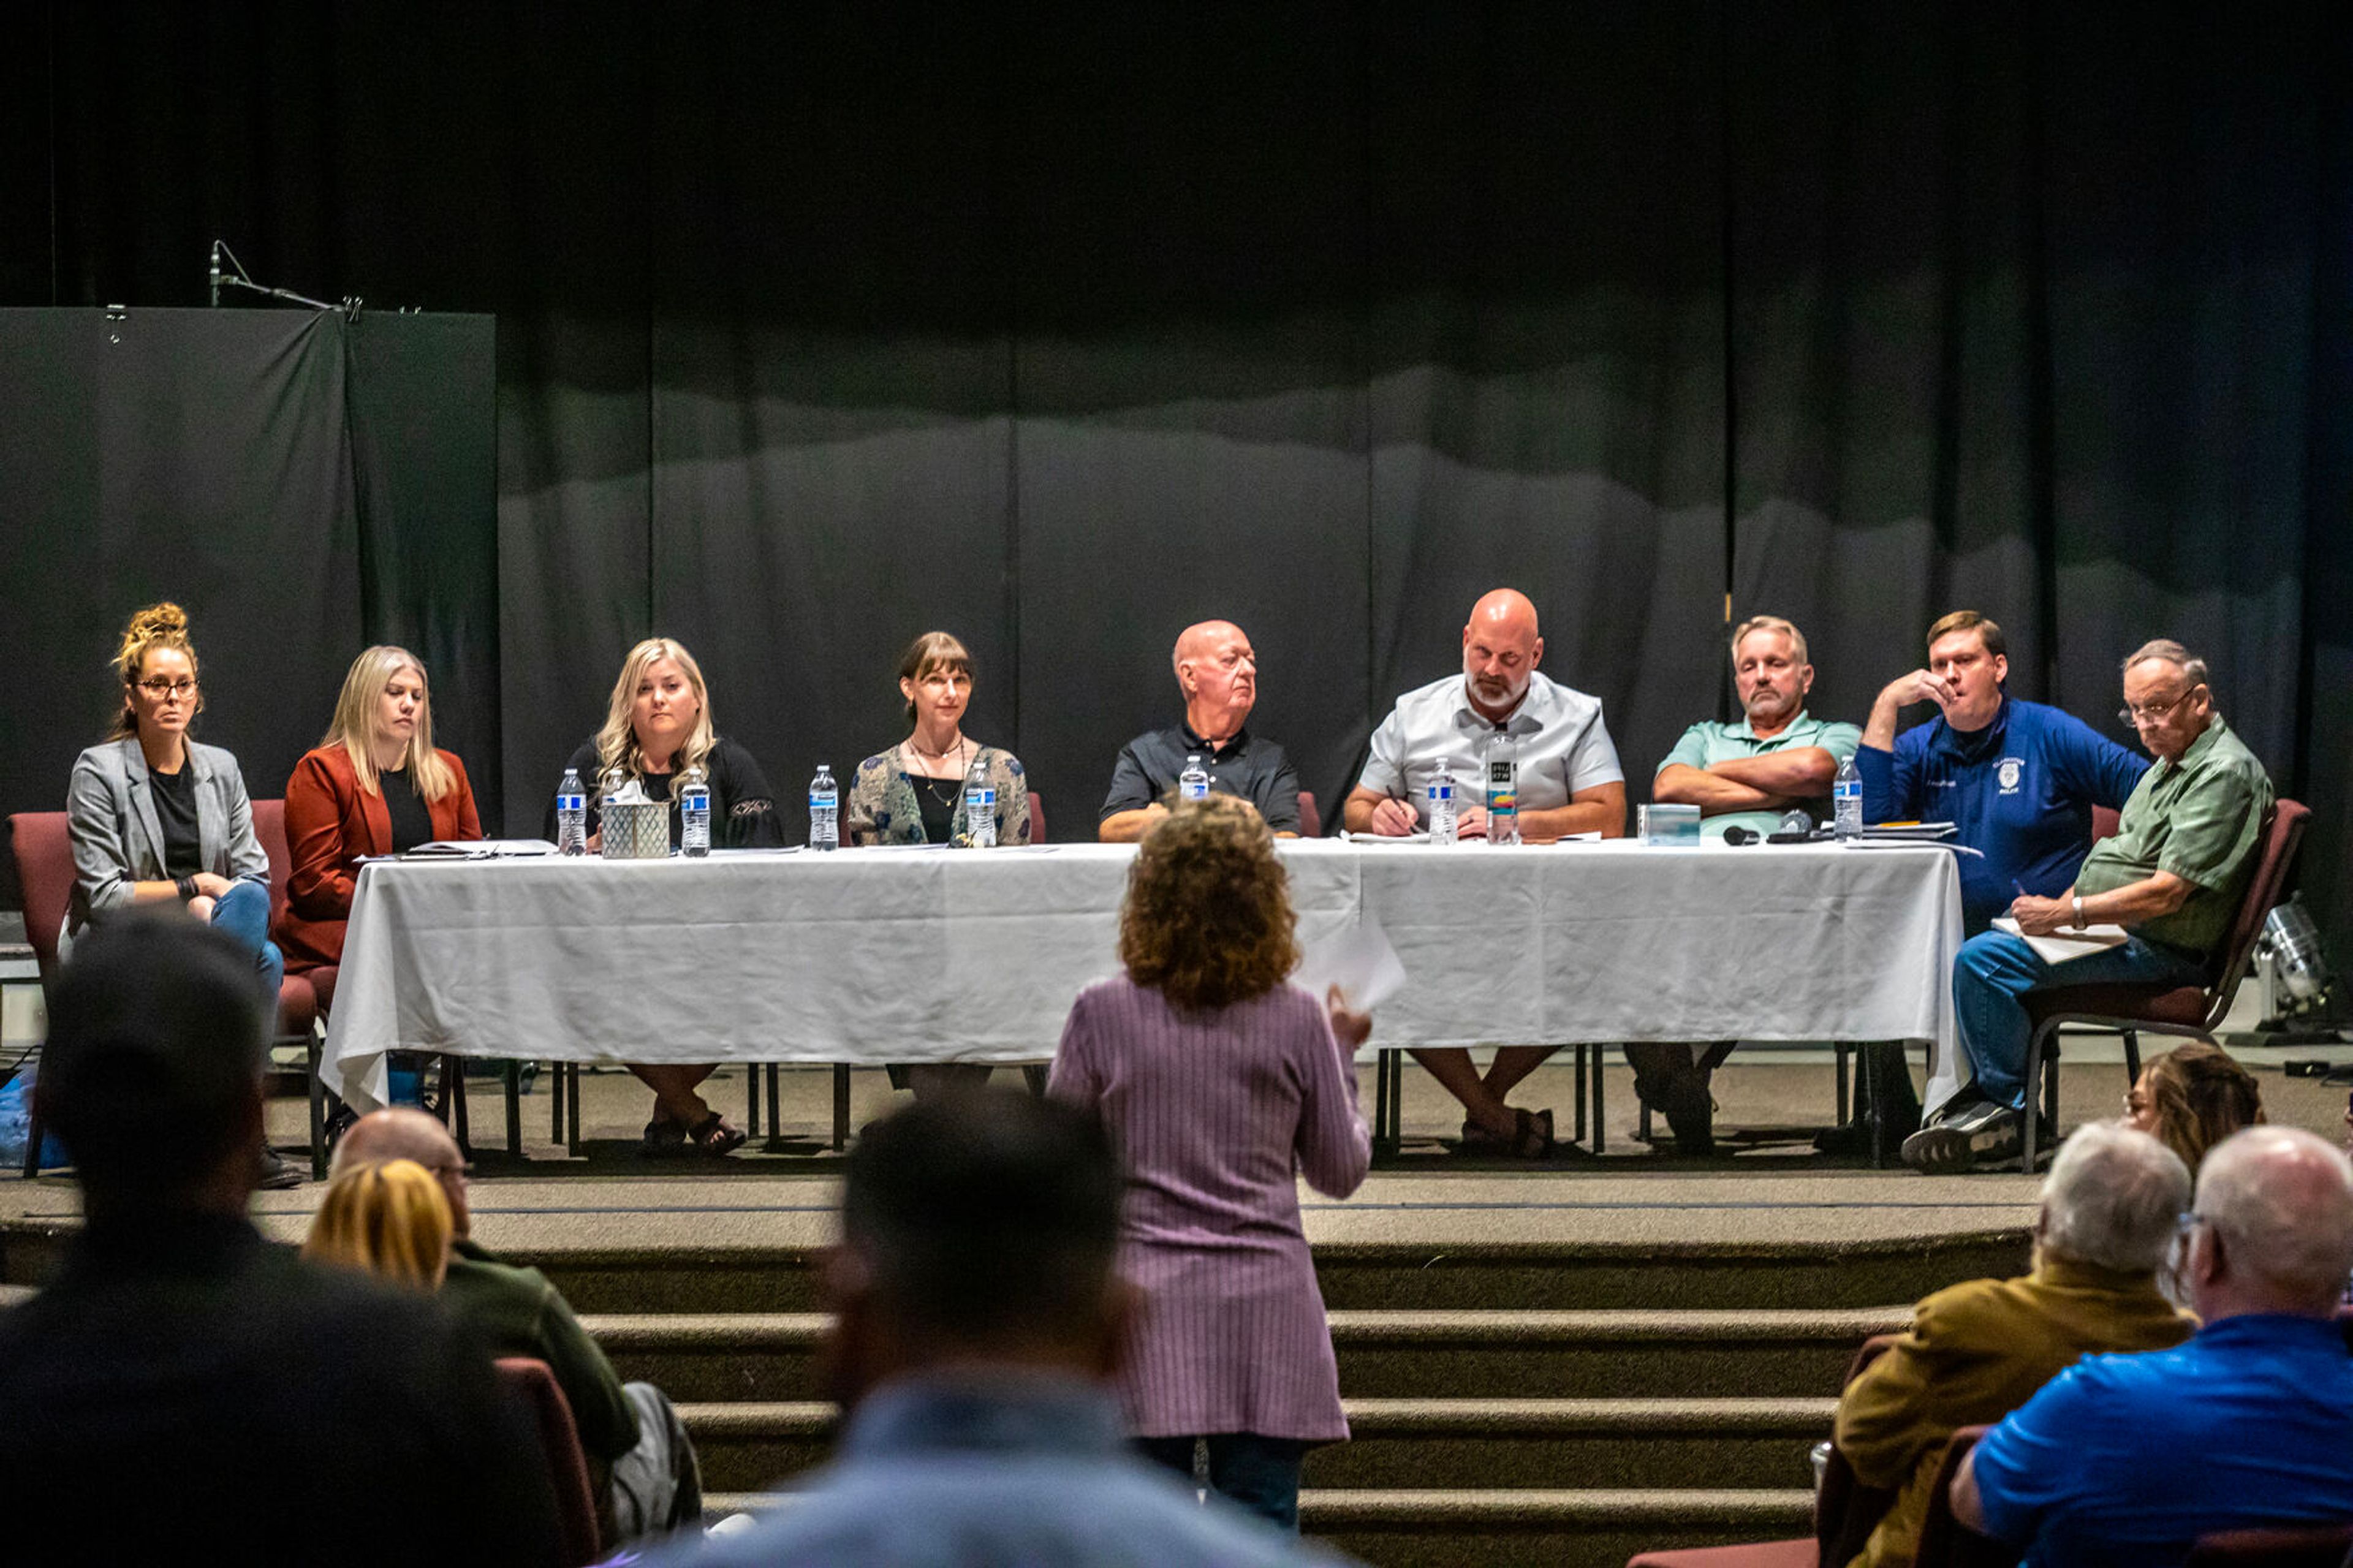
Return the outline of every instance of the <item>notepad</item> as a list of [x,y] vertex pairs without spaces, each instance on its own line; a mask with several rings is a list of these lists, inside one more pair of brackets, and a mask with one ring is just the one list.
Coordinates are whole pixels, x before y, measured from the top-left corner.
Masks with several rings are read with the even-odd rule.
[[1993,928],[2022,938],[2042,961],[2054,966],[2083,957],[2112,950],[2128,941],[2128,932],[2119,924],[2098,924],[2049,935],[2024,934],[2014,919],[2004,915],[1990,921]]

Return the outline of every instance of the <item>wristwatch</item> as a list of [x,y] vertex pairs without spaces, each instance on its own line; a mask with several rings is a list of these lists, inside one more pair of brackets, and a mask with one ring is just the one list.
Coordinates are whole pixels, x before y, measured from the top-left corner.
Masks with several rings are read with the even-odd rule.
[[2078,894],[2070,895],[2073,911],[2073,924],[2077,929],[2084,929],[2087,923],[2084,917],[2082,895]]

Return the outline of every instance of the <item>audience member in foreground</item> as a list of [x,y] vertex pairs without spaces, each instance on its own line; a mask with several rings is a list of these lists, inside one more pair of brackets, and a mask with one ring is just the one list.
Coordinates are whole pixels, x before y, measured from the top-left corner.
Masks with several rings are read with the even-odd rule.
[[[1968,939],[1956,960],[1953,992],[1961,1055],[1975,1081],[1930,1114],[1928,1122],[1903,1145],[1905,1161],[1925,1171],[1951,1171],[2015,1152],[2031,1030],[2024,997],[2043,987],[2117,984],[2203,986],[2226,941],[2261,847],[2274,796],[2263,767],[2215,711],[2205,664],[2175,641],[2148,642],[2123,661],[2124,711],[2156,760],[2125,803],[2116,832],[2092,848],[2068,888],[2050,899],[2021,892],[2009,909],[2021,934],[1989,930]],[[2128,934],[2121,944],[2054,964],[2039,956],[2027,939],[2104,923],[2121,926]]]
[[[1784,812],[1797,809],[1816,824],[1827,819],[1838,767],[1854,754],[1861,734],[1855,725],[1816,719],[1805,708],[1814,676],[1804,636],[1791,622],[1778,616],[1759,615],[1736,626],[1729,642],[1733,674],[1745,717],[1737,724],[1709,721],[1692,724],[1656,771],[1651,787],[1652,801],[1697,805],[1705,836],[1721,838],[1732,827],[1760,837],[1779,831]],[[1665,1117],[1679,1154],[1704,1156],[1714,1152],[1710,1075],[1733,1042],[1717,1042],[1697,1059],[1691,1042],[1628,1042],[1624,1048],[1641,1100]],[[1902,1126],[1906,1132],[1917,1122],[1916,1102]]]
[[[588,822],[592,847],[601,847],[601,786],[611,773],[639,785],[649,799],[670,801],[676,781],[693,770],[702,773],[711,793],[712,842],[713,848],[773,847],[784,843],[774,792],[747,748],[715,732],[706,687],[698,665],[683,646],[665,637],[642,640],[629,652],[610,695],[606,722],[568,761],[588,791]],[[655,1113],[644,1129],[640,1152],[650,1157],[673,1157],[693,1150],[714,1155],[730,1153],[745,1137],[697,1092],[717,1065],[672,1062],[624,1064],[656,1094]],[[682,828],[679,812],[668,812],[670,848],[679,848]],[[552,796],[545,836],[556,837]]]
[[7,1477],[6,1551],[13,1559],[55,1564],[181,1562],[551,1564],[561,1552],[546,1464],[528,1415],[502,1394],[485,1354],[429,1301],[343,1270],[317,1268],[264,1242],[246,1217],[262,1111],[261,1071],[268,1021],[247,949],[194,921],[140,915],[110,923],[79,946],[50,991],[48,1034],[37,1092],[45,1121],[67,1146],[80,1182],[86,1224],[55,1284],[0,1318],[0,1474]]
[[308,1261],[355,1269],[428,1294],[440,1287],[448,1264],[452,1228],[450,1206],[436,1177],[411,1159],[341,1163],[322,1202],[301,1252]]
[[[185,614],[177,605],[161,602],[134,613],[124,630],[115,661],[123,703],[105,741],[80,752],[71,772],[68,804],[69,835],[76,875],[59,951],[62,958],[84,931],[132,909],[178,909],[228,935],[246,952],[274,1019],[284,964],[280,950],[270,940],[269,863],[255,834],[247,790],[234,754],[194,741],[189,731],[204,705]],[[261,1184],[274,1188],[299,1185],[302,1174],[257,1138]]]
[[1297,1179],[1335,1198],[1353,1194],[1369,1169],[1369,1133],[1357,1110],[1353,1055],[1370,1022],[1284,983],[1298,963],[1287,878],[1265,824],[1242,803],[1215,796],[1180,805],[1143,839],[1122,913],[1120,952],[1127,973],[1082,992],[1068,1017],[1049,1079],[1049,1094],[1097,1115],[1122,1152],[1130,1182],[1123,1225],[1123,1274],[1144,1290],[1150,1306],[1134,1332],[1119,1385],[1129,1423],[1149,1456],[1189,1479],[1199,1439],[1205,1439],[1211,1489],[1294,1531],[1302,1459],[1310,1446],[1347,1437],[1328,1324],[1299,1215]]
[[1257,658],[1247,636],[1230,621],[1212,620],[1190,626],[1180,634],[1171,658],[1186,710],[1180,723],[1138,736],[1122,749],[1099,820],[1099,838],[1104,842],[1134,842],[1166,814],[1166,798],[1176,787],[1190,757],[1198,756],[1211,792],[1248,800],[1278,835],[1295,836],[1301,825],[1298,776],[1280,744],[1250,734],[1246,724],[1256,700]]
[[1862,1484],[1898,1494],[1855,1561],[1862,1568],[1910,1563],[1945,1443],[1956,1428],[1999,1420],[2087,1352],[2155,1350],[2180,1342],[2194,1327],[2162,1297],[2157,1280],[2191,1191],[2189,1175],[2176,1156],[2153,1138],[2109,1122],[2080,1128],[2060,1149],[2042,1189],[2031,1271],[2019,1279],[1981,1279],[1936,1292],[1918,1303],[1910,1330],[1846,1389],[1840,1403],[1834,1439]]
[[2353,1162],[2313,1134],[2297,1129],[2259,1127],[2240,1131],[2213,1149],[2201,1170],[2178,1274],[2203,1326],[2179,1349],[2089,1358],[2060,1375],[1978,1443],[1952,1484],[1952,1509],[1958,1521],[2021,1550],[2032,1563],[2179,1563],[2199,1535],[2228,1530],[2353,1522],[2353,1363],[2334,1315],[2353,1263]]
[[444,1307],[495,1356],[531,1357],[547,1363],[569,1404],[588,1465],[601,1533],[607,1548],[699,1522],[702,1505],[697,1455],[666,1394],[649,1383],[623,1383],[554,1286],[539,1270],[503,1262],[470,1238],[470,1182],[461,1152],[442,1121],[419,1110],[399,1108],[374,1112],[357,1121],[337,1148],[334,1169],[338,1186],[348,1170],[383,1160],[421,1168],[432,1177],[449,1218],[451,1236],[439,1298]]
[[2156,1137],[2175,1152],[2195,1175],[2211,1149],[2240,1130],[2266,1121],[2257,1079],[2221,1047],[2204,1041],[2189,1041],[2148,1063],[2126,1096],[2124,1124]]
[[[1554,682],[1537,670],[1545,647],[1534,603],[1515,590],[1496,589],[1477,601],[1462,631],[1462,669],[1401,696],[1371,739],[1367,763],[1344,807],[1348,830],[1400,837],[1426,826],[1428,787],[1441,762],[1450,764],[1458,789],[1460,836],[1478,839],[1488,833],[1482,784],[1486,763],[1500,746],[1517,763],[1518,831],[1529,842],[1548,842],[1588,830],[1612,838],[1624,834],[1626,788],[1599,699]],[[1463,1152],[1542,1160],[1554,1152],[1552,1113],[1513,1108],[1504,1096],[1558,1047],[1508,1045],[1497,1050],[1487,1074],[1480,1075],[1465,1048],[1415,1048],[1413,1058],[1464,1107]]]
[[1189,1484],[1135,1457],[1108,1387],[1142,1300],[1113,1270],[1123,1178],[1095,1119],[1055,1102],[985,1090],[949,1100],[918,1103],[869,1128],[848,1155],[840,1242],[821,1265],[821,1289],[834,1314],[827,1362],[831,1386],[849,1413],[832,1463],[796,1482],[788,1505],[752,1530],[657,1557],[663,1563],[721,1563],[750,1568],[945,1568],[1238,1567],[1329,1561],[1216,1498],[1200,1507]]

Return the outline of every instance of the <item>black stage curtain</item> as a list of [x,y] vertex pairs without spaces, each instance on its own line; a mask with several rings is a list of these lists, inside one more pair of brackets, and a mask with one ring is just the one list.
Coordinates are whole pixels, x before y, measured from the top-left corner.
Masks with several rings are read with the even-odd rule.
[[[2199,14],[1966,4],[1437,5],[790,5],[190,6],[54,1],[13,15],[0,65],[0,303],[193,305],[216,234],[270,282],[499,317],[496,572],[469,533],[470,570],[495,579],[494,679],[466,695],[470,763],[504,762],[507,826],[535,830],[562,755],[597,721],[621,652],[650,630],[677,635],[702,657],[721,725],[750,744],[789,797],[821,756],[841,771],[901,731],[892,656],[930,626],[964,636],[981,666],[972,729],[1024,754],[1058,837],[1085,831],[1124,736],[1170,715],[1167,647],[1187,620],[1227,614],[1251,631],[1265,663],[1260,728],[1289,744],[1329,814],[1390,698],[1448,669],[1470,599],[1500,581],[1527,587],[1546,615],[1549,671],[1603,697],[1635,790],[1685,722],[1728,710],[1720,638],[1729,615],[1788,613],[1812,634],[1820,710],[1858,717],[1940,610],[1971,604],[2010,628],[2017,689],[2096,719],[2116,705],[2116,658],[2149,635],[2179,635],[2213,658],[2222,705],[2288,788],[2322,809],[2306,878],[2352,963],[2350,401],[2353,23],[2316,8]],[[440,553],[372,527],[354,500],[363,601],[399,598],[403,559]],[[120,608],[59,597],[38,610],[84,639]],[[346,647],[287,650],[339,670]]]
[[0,309],[0,531],[11,542],[9,613],[0,619],[0,663],[28,673],[0,710],[0,797],[10,810],[59,808],[74,755],[103,737],[121,702],[109,663],[130,609],[167,597],[189,611],[207,702],[195,734],[236,752],[255,797],[280,795],[294,762],[324,731],[350,657],[368,642],[396,641],[416,650],[434,674],[438,741],[467,756],[480,797],[498,801],[492,322],[486,317],[386,316],[350,322],[341,313],[237,310]]

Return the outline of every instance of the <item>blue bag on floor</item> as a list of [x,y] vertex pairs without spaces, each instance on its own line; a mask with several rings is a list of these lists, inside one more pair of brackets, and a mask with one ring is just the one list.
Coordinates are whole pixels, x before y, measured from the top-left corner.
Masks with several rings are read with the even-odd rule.
[[[29,1133],[32,1089],[37,1064],[28,1064],[0,1088],[0,1166],[21,1167]],[[53,1134],[44,1134],[40,1163],[43,1168],[66,1165],[69,1159]]]

